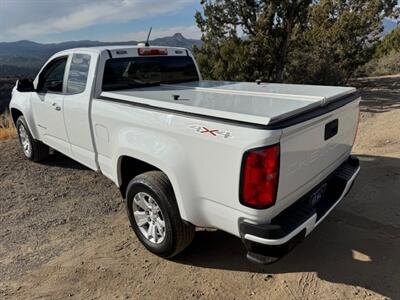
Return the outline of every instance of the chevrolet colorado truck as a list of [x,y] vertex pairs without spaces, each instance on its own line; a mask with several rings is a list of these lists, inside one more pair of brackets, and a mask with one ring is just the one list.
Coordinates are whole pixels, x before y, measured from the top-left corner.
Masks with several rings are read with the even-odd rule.
[[311,232],[345,196],[351,187],[360,169],[357,158],[350,155],[358,124],[360,98],[355,88],[280,84],[256,82],[203,81],[192,53],[185,48],[139,45],[72,49],[57,53],[49,59],[34,80],[20,79],[13,90],[10,110],[16,126],[23,152],[27,159],[37,162],[46,159],[51,148],[110,178],[119,188],[125,201],[130,225],[140,241],[148,250],[162,257],[173,257],[189,245],[195,234],[196,227],[219,229],[241,238],[247,250],[247,256],[252,262],[269,263],[278,259]]

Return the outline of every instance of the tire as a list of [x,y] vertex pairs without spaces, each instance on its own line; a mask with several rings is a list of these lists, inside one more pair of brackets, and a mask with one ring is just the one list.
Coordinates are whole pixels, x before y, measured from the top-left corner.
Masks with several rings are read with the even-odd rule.
[[[182,220],[178,208],[172,186],[165,174],[159,171],[150,171],[137,176],[131,180],[127,188],[126,197],[127,212],[131,226],[136,235],[143,245],[151,252],[159,256],[166,258],[170,258],[178,254],[186,248],[193,240],[195,233],[195,227],[191,224]],[[151,231],[150,226],[154,228],[153,234],[147,234]],[[162,223],[164,223],[164,230],[160,230]],[[153,209],[149,208],[152,204]],[[148,209],[147,213],[144,207]],[[151,205],[144,205],[146,203]]]
[[37,162],[42,161],[48,157],[49,153],[49,147],[45,145],[39,141],[35,140],[30,132],[25,119],[23,116],[20,116],[16,123],[16,127],[21,147],[23,151],[24,156],[28,159],[32,161]]

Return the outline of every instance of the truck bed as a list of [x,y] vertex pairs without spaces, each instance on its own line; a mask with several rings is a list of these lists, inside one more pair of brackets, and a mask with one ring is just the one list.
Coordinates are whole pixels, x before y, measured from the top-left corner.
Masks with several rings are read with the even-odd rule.
[[[356,93],[356,88],[346,87],[320,86],[265,83],[214,81],[197,81],[170,85],[164,84],[159,86],[135,89],[107,92],[102,92],[101,97],[144,105],[159,108],[173,110],[180,112],[196,114],[254,124],[261,125],[270,125],[290,118],[301,113],[322,107]],[[179,95],[179,99],[175,100],[173,95]]]

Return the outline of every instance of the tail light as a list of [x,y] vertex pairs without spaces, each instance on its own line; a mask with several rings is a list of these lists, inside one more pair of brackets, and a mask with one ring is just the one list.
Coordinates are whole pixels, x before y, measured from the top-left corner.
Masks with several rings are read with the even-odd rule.
[[279,177],[280,153],[280,147],[278,143],[277,145],[269,146],[270,147],[254,149],[246,152],[243,158],[240,198],[241,203],[246,206],[259,209],[264,209],[274,205],[276,200]]
[[168,50],[165,48],[138,48],[138,54],[141,56],[159,56],[168,55]]

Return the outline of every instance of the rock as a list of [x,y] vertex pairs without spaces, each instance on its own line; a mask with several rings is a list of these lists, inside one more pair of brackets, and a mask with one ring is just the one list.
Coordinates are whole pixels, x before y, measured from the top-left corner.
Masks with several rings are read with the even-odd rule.
[[273,275],[269,274],[265,276],[264,280],[267,281],[271,280],[273,277]]

